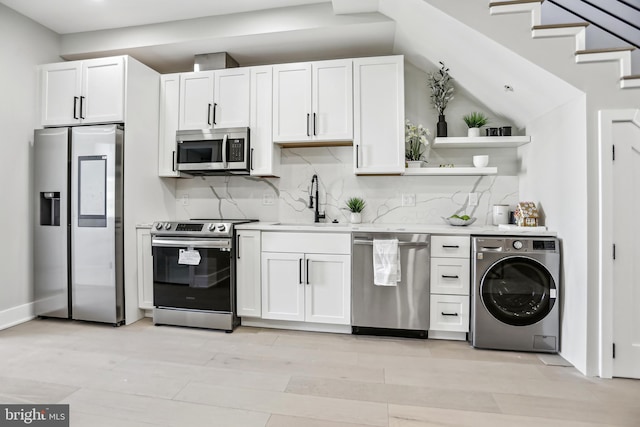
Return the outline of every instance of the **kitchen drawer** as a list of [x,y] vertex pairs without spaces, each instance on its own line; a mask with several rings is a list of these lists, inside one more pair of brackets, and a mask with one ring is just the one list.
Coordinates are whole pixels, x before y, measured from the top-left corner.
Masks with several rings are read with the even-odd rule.
[[459,258],[431,258],[431,272],[430,270],[431,290],[431,294],[443,294],[466,295],[470,295],[470,260]]
[[333,233],[321,232],[317,233],[309,232],[263,232],[262,237],[262,252],[269,252],[304,253],[351,254],[351,235],[348,233]]
[[432,294],[430,306],[430,330],[458,332],[469,332],[469,296],[449,295],[436,295]]
[[470,236],[444,236],[432,235],[431,240],[431,258],[440,257],[470,258]]

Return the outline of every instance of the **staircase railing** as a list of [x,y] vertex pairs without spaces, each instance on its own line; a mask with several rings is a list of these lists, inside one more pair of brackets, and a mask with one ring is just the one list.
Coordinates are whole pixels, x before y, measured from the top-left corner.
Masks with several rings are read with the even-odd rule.
[[632,46],[640,49],[640,2],[634,4],[635,0],[547,0],[548,2],[581,19],[590,23],[596,27]]

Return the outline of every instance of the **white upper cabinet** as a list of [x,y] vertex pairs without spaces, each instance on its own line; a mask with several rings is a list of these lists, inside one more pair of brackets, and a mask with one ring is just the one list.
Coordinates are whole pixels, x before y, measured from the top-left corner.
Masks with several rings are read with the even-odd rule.
[[176,132],[179,126],[179,106],[180,78],[180,74],[167,74],[161,76],[160,85],[160,109],[159,132],[159,151],[158,155],[159,167],[159,176],[164,177],[179,177],[180,175],[176,168]]
[[40,67],[41,113],[41,126],[54,126],[114,122],[124,122],[125,64],[125,57],[113,57],[63,63],[46,64]]
[[358,58],[353,60],[354,80],[354,168],[355,174],[400,174],[405,171],[404,160],[404,74],[403,56],[390,56],[388,57]]
[[184,73],[180,74],[180,87],[179,130],[237,127],[245,127],[249,125],[249,69],[234,68],[221,70]]
[[214,71],[197,72],[181,73],[180,78],[179,128],[180,130],[199,129],[207,129],[212,128],[213,122],[213,103],[214,75]]
[[246,68],[232,68],[223,70],[215,71],[214,97],[213,112],[213,128],[244,127],[249,126],[250,99],[250,70]]
[[328,141],[351,141],[353,137],[353,99],[352,60],[333,60],[307,63],[277,65],[273,67],[274,78],[273,121],[273,141],[279,143],[298,143]]
[[249,173],[253,176],[265,176],[278,177],[280,173],[280,147],[274,144],[272,137],[273,113],[273,77],[272,66],[263,66],[250,68],[250,143],[251,147],[250,158],[251,169]]

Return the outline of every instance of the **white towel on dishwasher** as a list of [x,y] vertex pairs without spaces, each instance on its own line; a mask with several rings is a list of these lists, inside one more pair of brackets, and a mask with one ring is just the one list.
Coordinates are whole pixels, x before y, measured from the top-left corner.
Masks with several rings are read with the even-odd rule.
[[380,286],[396,286],[401,279],[400,258],[399,244],[398,239],[387,239],[389,240],[373,239],[373,258],[374,280],[374,284]]

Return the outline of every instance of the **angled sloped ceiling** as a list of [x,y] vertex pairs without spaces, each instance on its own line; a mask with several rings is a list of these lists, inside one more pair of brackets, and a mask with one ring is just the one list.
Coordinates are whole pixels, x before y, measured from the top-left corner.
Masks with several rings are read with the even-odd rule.
[[[581,94],[579,90],[552,74],[422,0],[379,0],[379,11],[396,22],[394,53],[404,54],[409,62],[426,71],[433,70],[440,60],[445,62],[457,84],[470,93],[497,114],[510,118],[518,127],[524,127],[532,120],[567,103]],[[512,89],[506,91],[505,84]]]

